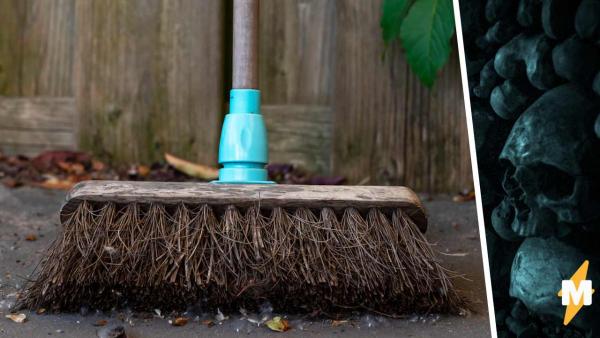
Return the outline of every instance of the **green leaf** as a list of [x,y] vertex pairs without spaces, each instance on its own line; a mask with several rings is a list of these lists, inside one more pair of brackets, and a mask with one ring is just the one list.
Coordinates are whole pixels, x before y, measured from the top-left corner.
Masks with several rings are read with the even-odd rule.
[[433,86],[437,73],[447,61],[451,51],[450,40],[455,30],[452,0],[417,0],[411,8],[403,22],[400,32],[400,37],[407,56],[408,62],[413,70],[424,84],[429,87]]
[[414,0],[384,0],[382,7],[382,12],[380,22],[383,38],[386,44],[388,44],[395,39],[399,37],[401,26],[404,19],[408,12],[408,11]]

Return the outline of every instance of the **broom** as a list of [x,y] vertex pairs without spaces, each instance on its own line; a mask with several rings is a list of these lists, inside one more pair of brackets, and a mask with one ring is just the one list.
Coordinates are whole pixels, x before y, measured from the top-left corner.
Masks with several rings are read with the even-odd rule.
[[19,306],[32,309],[41,308],[56,311],[77,311],[82,305],[102,309],[127,306],[138,310],[167,309],[183,309],[192,303],[203,307],[233,310],[243,307],[251,309],[268,299],[276,309],[290,311],[323,312],[365,309],[392,315],[430,311],[458,313],[464,304],[453,288],[447,273],[436,260],[424,236],[427,220],[419,198],[406,187],[277,185],[267,181],[267,146],[265,126],[260,112],[257,70],[257,50],[258,0],[234,0],[233,88],[230,99],[230,111],[224,121],[219,151],[219,181],[207,184],[194,183],[86,181],[79,184],[70,191],[60,213],[62,234],[52,245],[21,297]]

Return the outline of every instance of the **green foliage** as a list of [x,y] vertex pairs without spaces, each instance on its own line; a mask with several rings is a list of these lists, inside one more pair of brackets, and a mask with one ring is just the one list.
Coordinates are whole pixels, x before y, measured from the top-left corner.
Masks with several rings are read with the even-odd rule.
[[410,7],[414,2],[414,0],[385,0],[382,7],[382,14],[380,24],[381,24],[383,37],[386,45],[399,37],[402,23],[407,14]]
[[381,25],[383,38],[386,44],[399,39],[406,53],[408,62],[412,69],[426,86],[433,87],[437,74],[447,61],[451,50],[450,40],[454,32],[454,18],[452,0],[384,0],[382,8]]

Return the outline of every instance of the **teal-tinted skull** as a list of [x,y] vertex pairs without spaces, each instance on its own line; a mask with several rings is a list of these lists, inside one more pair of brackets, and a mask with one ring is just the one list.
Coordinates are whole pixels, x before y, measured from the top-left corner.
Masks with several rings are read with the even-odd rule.
[[600,218],[600,143],[594,132],[594,121],[600,106],[596,97],[575,85],[567,84],[548,91],[530,106],[516,121],[500,155],[500,159],[507,167],[503,184],[506,195],[505,199],[494,212],[494,226],[501,236],[502,229],[509,234],[523,237],[566,234],[571,225],[576,224],[588,228]]

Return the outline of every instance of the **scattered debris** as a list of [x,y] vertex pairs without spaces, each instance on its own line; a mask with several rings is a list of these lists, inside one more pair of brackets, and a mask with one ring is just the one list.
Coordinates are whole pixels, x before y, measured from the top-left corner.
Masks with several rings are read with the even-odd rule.
[[[46,151],[33,158],[20,155],[10,156],[0,156],[0,181],[8,188],[15,188],[26,185],[50,189],[60,189],[67,190],[77,183],[84,180],[139,180],[162,181],[208,181],[218,178],[218,168],[199,164],[182,159],[166,153],[165,158],[166,162],[159,162],[149,165],[135,164],[123,166],[110,166],[98,160],[83,152],[71,151]],[[267,168],[269,175],[269,179],[278,183],[293,184],[344,184],[345,178],[341,176],[318,176],[311,174],[299,167],[289,164],[269,164]]]
[[372,329],[373,328],[384,326],[388,325],[389,323],[387,318],[380,315],[366,314],[362,316],[361,316],[355,326],[359,328],[359,329],[366,328]]
[[17,323],[22,323],[26,322],[27,318],[27,317],[24,313],[21,313],[17,314],[9,314],[5,316],[7,318]]
[[103,319],[97,321],[92,325],[98,327],[105,326],[108,322],[107,320]]
[[322,185],[339,185],[345,183],[346,179],[342,176],[318,176],[312,175],[302,169],[290,164],[275,163],[267,165],[267,168],[270,179],[279,183],[292,184]]
[[79,163],[68,162],[62,161],[58,161],[56,164],[57,166],[66,172],[70,174],[79,175],[81,175],[85,173],[85,169],[83,164]]
[[221,322],[228,319],[229,317],[224,315],[220,310],[221,309],[217,309],[217,313],[215,317],[215,318],[217,322]]
[[127,171],[127,179],[134,180],[136,180],[148,177],[150,175],[151,171],[150,167],[143,165],[131,165]]
[[246,317],[246,320],[251,323],[256,325],[259,326],[265,322],[267,319],[268,321],[268,317],[264,316],[263,318],[259,320],[259,319],[251,317]]
[[469,253],[465,252],[448,253],[440,252],[442,255],[456,257],[464,257],[469,255]]
[[[165,317],[162,314],[160,309],[154,309],[155,314],[160,318],[161,318],[161,319]],[[114,248],[112,249],[115,251],[117,251]],[[106,251],[106,246],[105,249]]]
[[[33,185],[48,189],[61,190],[68,190],[76,183],[81,180],[76,180],[74,175],[70,175],[65,179],[61,179],[53,175],[42,175],[46,178],[43,182],[39,183],[33,183]],[[83,180],[85,179],[80,179]]]
[[127,338],[127,336],[124,328],[121,324],[117,326],[108,326],[101,329],[97,332],[97,334],[98,338]]
[[150,173],[150,169],[149,167],[144,165],[139,165],[137,169],[139,176],[143,177],[147,177]]
[[37,240],[37,236],[34,234],[27,234],[25,238],[26,241],[35,241]]
[[202,319],[201,324],[205,325],[210,328],[210,327],[214,326],[214,321],[212,320],[206,319],[208,320],[203,320]]
[[287,320],[283,319],[279,316],[277,316],[266,322],[267,327],[273,331],[282,332],[284,332],[290,329],[291,329]]
[[185,326],[188,322],[188,318],[184,317],[178,317],[173,320],[169,320],[169,324],[170,324],[173,326]]
[[[104,246],[103,248],[104,252],[105,252],[112,256],[113,255],[117,253],[117,251],[114,247],[110,246]],[[160,310],[158,310],[159,312],[159,317],[160,315]],[[157,311],[157,309],[154,310]]]
[[345,324],[349,322],[348,320],[332,320],[332,327],[337,327],[341,325]]
[[475,192],[472,190],[463,190],[463,191],[459,193],[453,197],[453,201],[458,203],[463,202],[465,202],[475,200]]
[[103,171],[106,169],[106,165],[103,162],[96,160],[93,159],[92,162],[92,166],[91,166],[93,171],[98,172]]
[[46,309],[44,308],[39,308],[36,310],[36,314],[40,315],[45,313],[46,311]]
[[[36,170],[49,172],[58,167],[65,167],[69,168],[74,165],[78,164],[84,167],[91,164],[91,156],[83,152],[71,151],[46,151],[31,159],[31,163]],[[28,157],[22,156],[18,156],[20,161],[26,161]]]
[[16,188],[23,185],[23,183],[11,177],[7,177],[2,180],[3,185],[7,187],[8,188]]

